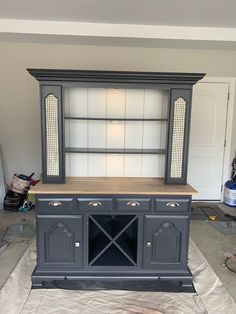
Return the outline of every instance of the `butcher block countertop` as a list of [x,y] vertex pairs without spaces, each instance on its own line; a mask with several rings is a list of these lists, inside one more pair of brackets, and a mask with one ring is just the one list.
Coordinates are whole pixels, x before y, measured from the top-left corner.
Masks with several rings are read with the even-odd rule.
[[32,194],[90,194],[112,194],[133,195],[137,194],[142,195],[195,195],[199,193],[189,185],[168,185],[164,183],[164,179],[160,178],[138,178],[116,177],[68,177],[65,184],[44,184],[40,182],[35,186],[30,189],[29,193]]

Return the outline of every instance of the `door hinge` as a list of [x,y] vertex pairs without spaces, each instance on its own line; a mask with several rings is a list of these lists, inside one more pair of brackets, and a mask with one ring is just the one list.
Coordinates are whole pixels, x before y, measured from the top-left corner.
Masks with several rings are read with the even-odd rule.
[[227,142],[225,138],[224,143],[224,147],[226,147]]
[[230,98],[230,92],[228,92],[228,100],[227,98],[228,102]]
[[223,184],[221,184],[221,193],[223,190]]

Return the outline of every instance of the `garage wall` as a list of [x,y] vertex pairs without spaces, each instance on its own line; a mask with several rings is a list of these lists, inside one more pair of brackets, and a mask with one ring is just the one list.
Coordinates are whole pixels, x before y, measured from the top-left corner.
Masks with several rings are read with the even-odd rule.
[[[89,46],[70,45],[0,42],[0,142],[2,153],[5,178],[8,183],[15,172],[29,174],[34,171],[38,176],[41,170],[40,143],[39,93],[38,82],[27,73],[26,68],[49,68],[82,69],[149,71],[194,72],[205,72],[209,76],[224,77],[236,77],[236,51],[176,49],[99,46]],[[233,139],[231,150],[232,154],[235,152],[236,140]]]

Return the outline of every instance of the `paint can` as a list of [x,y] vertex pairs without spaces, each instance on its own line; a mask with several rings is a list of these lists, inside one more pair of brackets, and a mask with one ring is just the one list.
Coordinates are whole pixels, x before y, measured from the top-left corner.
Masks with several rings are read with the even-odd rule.
[[226,205],[234,207],[236,207],[236,182],[230,180],[226,182],[224,188],[224,197],[223,201]]

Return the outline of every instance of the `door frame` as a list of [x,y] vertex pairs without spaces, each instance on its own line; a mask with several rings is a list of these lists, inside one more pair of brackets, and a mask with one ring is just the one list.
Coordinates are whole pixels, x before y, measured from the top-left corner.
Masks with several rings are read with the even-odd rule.
[[223,157],[223,163],[221,171],[222,171],[222,178],[221,185],[222,183],[221,196],[221,201],[223,201],[223,187],[225,182],[230,179],[231,169],[231,165],[232,161],[235,156],[236,152],[236,135],[233,139],[233,134],[236,133],[236,125],[234,128],[233,122],[236,121],[236,107],[234,111],[235,101],[235,92],[236,78],[230,77],[205,77],[196,84],[196,85],[200,83],[221,83],[228,84],[228,99],[226,113],[225,139]]

